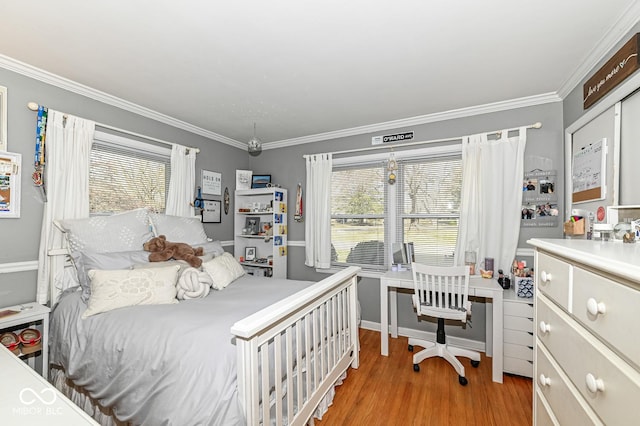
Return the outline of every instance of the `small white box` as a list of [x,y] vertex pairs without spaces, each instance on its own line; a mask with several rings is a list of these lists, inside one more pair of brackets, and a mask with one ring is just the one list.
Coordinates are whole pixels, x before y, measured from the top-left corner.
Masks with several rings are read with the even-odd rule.
[[515,290],[517,297],[526,298],[533,298],[534,294],[535,286],[533,277],[515,277]]

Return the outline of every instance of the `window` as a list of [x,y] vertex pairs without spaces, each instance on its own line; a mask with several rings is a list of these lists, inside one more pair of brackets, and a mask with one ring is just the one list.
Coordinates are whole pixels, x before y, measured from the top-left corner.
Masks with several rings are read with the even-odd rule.
[[393,242],[413,242],[415,260],[422,263],[444,266],[453,264],[453,256],[457,239],[462,177],[460,145],[446,147],[407,151],[395,154],[398,164],[396,185],[387,184],[387,154],[372,155],[367,158],[334,160],[331,190],[331,230],[332,264],[339,266],[354,264],[370,269],[387,270],[390,263],[390,247]]
[[366,165],[359,167],[350,167],[342,169],[336,169],[332,172],[331,225],[332,263],[367,265],[373,267],[384,267],[384,254],[386,203],[386,186],[384,182],[384,170],[383,163],[375,165]]
[[158,212],[164,212],[170,174],[170,149],[134,140],[118,137],[97,131],[90,155],[89,190],[90,214],[105,214],[129,210],[136,208],[145,207]]
[[397,225],[396,240],[400,242],[414,242],[414,261],[436,266],[452,266],[458,231],[462,175],[461,158],[453,158],[425,159],[399,163],[399,189],[397,193]]

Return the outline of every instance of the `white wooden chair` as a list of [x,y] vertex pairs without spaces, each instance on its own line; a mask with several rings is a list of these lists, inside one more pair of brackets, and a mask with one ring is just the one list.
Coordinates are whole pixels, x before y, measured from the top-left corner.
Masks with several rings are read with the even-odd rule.
[[448,361],[455,369],[459,376],[459,383],[464,386],[468,383],[463,364],[455,357],[460,356],[470,358],[472,366],[477,367],[480,361],[480,353],[470,350],[447,345],[444,326],[444,319],[456,320],[466,323],[467,317],[471,311],[471,304],[468,299],[469,279],[469,266],[451,267],[437,267],[416,263],[412,263],[414,286],[413,302],[418,316],[429,316],[437,318],[436,342],[410,338],[408,345],[409,351],[413,351],[413,346],[420,346],[426,348],[413,355],[413,365],[414,371],[419,372],[419,363],[428,358],[438,356]]

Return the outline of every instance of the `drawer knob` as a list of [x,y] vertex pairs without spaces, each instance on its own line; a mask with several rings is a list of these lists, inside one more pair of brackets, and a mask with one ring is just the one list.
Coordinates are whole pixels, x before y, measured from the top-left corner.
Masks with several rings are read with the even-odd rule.
[[545,271],[542,271],[540,275],[541,281],[545,283],[550,282],[552,279],[552,274]]
[[545,323],[544,321],[540,321],[539,326],[540,331],[544,334],[548,333],[549,332],[551,328],[549,324]]
[[551,379],[543,374],[540,374],[539,379],[539,383],[542,387],[549,386],[551,383]]
[[598,302],[593,298],[589,298],[587,301],[587,309],[590,314],[594,316],[596,316],[599,314],[605,314],[606,312],[606,305],[602,302]]
[[588,389],[591,393],[595,393],[599,391],[602,392],[606,389],[605,388],[603,380],[601,379],[596,378],[593,374],[589,373],[586,376],[586,384]]

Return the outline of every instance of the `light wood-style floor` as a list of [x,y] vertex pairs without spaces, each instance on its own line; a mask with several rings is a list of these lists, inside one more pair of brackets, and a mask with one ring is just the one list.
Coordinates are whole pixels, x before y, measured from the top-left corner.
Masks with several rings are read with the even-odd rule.
[[323,426],[342,425],[392,426],[397,425],[443,426],[456,425],[500,425],[515,426],[532,424],[532,379],[505,374],[503,385],[491,381],[491,360],[483,355],[479,368],[472,368],[468,359],[463,360],[469,384],[465,386],[459,385],[457,373],[447,362],[439,358],[432,358],[421,362],[419,373],[413,372],[412,353],[407,350],[407,338],[390,339],[389,357],[380,356],[380,333],[375,331],[360,330],[360,369],[349,369],[347,377],[343,384],[337,388],[334,403],[321,421],[316,420],[315,424]]

